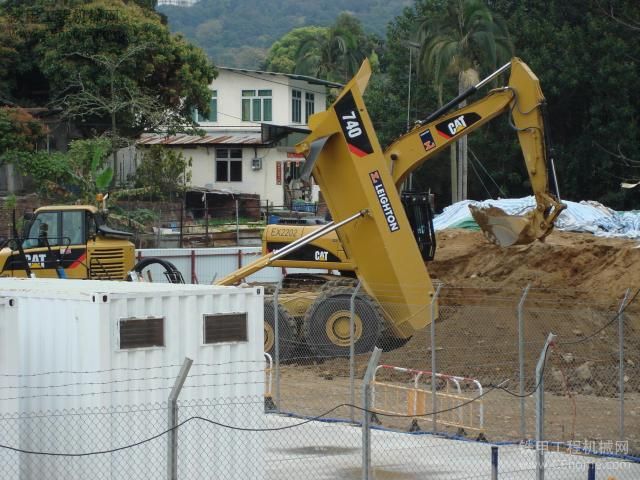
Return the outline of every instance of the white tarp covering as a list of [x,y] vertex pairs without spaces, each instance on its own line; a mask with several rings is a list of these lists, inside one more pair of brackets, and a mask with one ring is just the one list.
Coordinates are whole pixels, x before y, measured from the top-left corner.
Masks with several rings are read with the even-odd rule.
[[[595,201],[583,201],[579,203],[563,200],[567,207],[560,215],[556,223],[556,230],[583,232],[591,233],[597,236],[611,237],[640,238],[640,211],[617,212]],[[434,226],[437,231],[448,228],[478,228],[471,215],[468,206],[473,205],[481,207],[495,206],[512,215],[522,215],[535,206],[535,200],[534,196],[517,199],[506,199],[479,201],[462,201],[445,208],[443,212],[435,217]]]

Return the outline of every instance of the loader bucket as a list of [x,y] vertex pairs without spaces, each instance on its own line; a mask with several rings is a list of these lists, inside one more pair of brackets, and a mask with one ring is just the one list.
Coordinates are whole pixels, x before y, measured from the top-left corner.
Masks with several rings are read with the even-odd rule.
[[532,243],[539,237],[543,237],[547,235],[536,235],[537,229],[532,225],[536,221],[535,216],[529,215],[510,215],[499,208],[495,207],[479,208],[470,204],[469,208],[474,219],[488,240],[497,245],[503,247],[514,245],[522,245]]

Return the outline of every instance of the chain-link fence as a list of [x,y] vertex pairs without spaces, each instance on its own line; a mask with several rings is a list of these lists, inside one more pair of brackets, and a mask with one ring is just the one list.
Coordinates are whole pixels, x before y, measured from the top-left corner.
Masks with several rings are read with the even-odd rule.
[[[0,477],[13,479],[136,478],[373,478],[640,479],[639,312],[634,291],[620,293],[620,297],[596,303],[581,291],[570,296],[533,289],[518,291],[443,286],[414,311],[439,311],[439,320],[402,339],[388,324],[387,315],[395,310],[394,302],[377,306],[354,281],[343,280],[303,294],[277,288],[265,300],[266,361],[262,378],[264,397],[230,394],[225,374],[207,382],[208,368],[202,364],[197,374],[172,370],[176,378],[183,376],[185,390],[194,385],[211,385],[205,393],[179,397],[179,382],[167,375],[162,386],[157,375],[149,375],[157,388],[166,388],[168,403],[113,405],[108,401],[109,382],[80,384],[60,380],[60,372],[44,375],[33,395],[46,396],[52,384],[87,399],[98,384],[104,402],[97,406],[15,413],[7,409],[22,379],[4,379],[0,389],[5,414],[0,417]],[[144,390],[141,373],[136,372],[136,390]],[[385,348],[379,357],[370,352],[376,344]],[[120,381],[116,387],[121,396],[129,385]],[[250,367],[239,365],[230,370],[240,372]],[[547,347],[549,332],[557,335]],[[544,366],[537,378],[536,366]]]

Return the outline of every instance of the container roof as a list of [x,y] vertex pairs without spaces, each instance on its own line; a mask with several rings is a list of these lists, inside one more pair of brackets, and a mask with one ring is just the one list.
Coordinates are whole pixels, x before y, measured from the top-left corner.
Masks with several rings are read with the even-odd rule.
[[[0,278],[0,296],[36,296],[43,297],[60,296],[64,298],[71,297],[75,298],[84,297],[91,301],[91,295],[114,294],[119,297],[140,296],[144,297],[157,294],[168,295],[193,295],[231,293],[237,293],[241,291],[249,291],[253,289],[240,287],[229,287],[213,285],[176,284],[162,283],[93,280],[86,280],[30,278]],[[253,287],[254,291],[260,287]]]

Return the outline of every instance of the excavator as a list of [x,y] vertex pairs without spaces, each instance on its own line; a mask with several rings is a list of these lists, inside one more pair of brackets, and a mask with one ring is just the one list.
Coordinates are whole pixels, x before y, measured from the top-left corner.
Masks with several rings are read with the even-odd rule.
[[[350,312],[352,296],[355,301],[354,336],[356,353],[368,351],[375,344],[392,348],[400,346],[437,317],[437,306],[433,305],[434,290],[424,262],[434,257],[435,235],[426,195],[398,192],[408,175],[437,153],[501,114],[508,113],[518,136],[536,203],[533,210],[522,216],[512,216],[495,207],[487,209],[472,208],[472,215],[489,240],[501,246],[526,244],[543,239],[551,233],[556,218],[566,206],[560,200],[553,161],[545,134],[544,98],[537,77],[523,61],[514,57],[510,62],[421,121],[383,151],[378,142],[362,96],[371,74],[367,61],[329,109],[310,117],[310,134],[295,148],[306,157],[304,176],[313,175],[325,197],[333,221],[323,226],[269,225],[263,236],[263,257],[217,282],[223,285],[234,284],[263,267],[304,268],[338,270],[343,276],[326,282],[320,292],[306,291],[279,295],[277,308],[265,299],[265,352],[275,350],[275,325],[277,317],[280,359],[291,355],[297,345],[305,342],[318,357],[348,355],[350,347]],[[486,96],[458,110],[450,111],[509,68],[509,85],[491,90]],[[357,276],[364,291],[357,291],[345,277]]]

